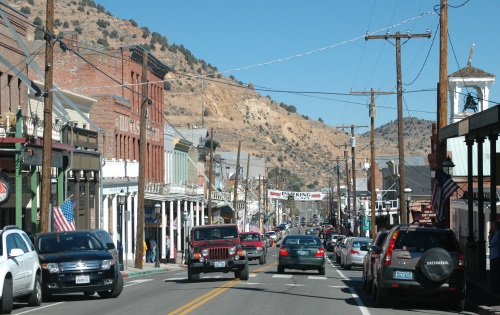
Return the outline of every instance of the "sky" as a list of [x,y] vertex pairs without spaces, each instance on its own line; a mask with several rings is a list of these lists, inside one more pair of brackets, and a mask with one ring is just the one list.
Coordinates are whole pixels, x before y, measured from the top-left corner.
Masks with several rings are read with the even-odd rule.
[[[396,72],[396,41],[381,39],[365,40],[365,34],[378,35],[401,33],[425,34],[430,30],[432,38],[401,39],[401,68],[403,87],[403,116],[437,121],[436,86],[439,80],[439,5],[440,0],[306,0],[262,0],[246,1],[224,0],[140,0],[94,0],[114,16],[126,20],[133,19],[140,27],[147,26],[151,32],[157,32],[167,37],[169,44],[184,45],[197,59],[201,59],[214,66],[226,76],[234,76],[237,81],[254,84],[257,92],[278,102],[295,106],[298,113],[332,126],[355,125],[357,134],[369,131],[370,121],[368,110],[370,97],[357,92],[378,91],[395,93],[386,95],[376,95],[377,115],[374,122],[377,127],[397,119]],[[500,24],[497,20],[500,4],[499,0],[448,0],[448,75],[466,66],[471,48],[474,43],[472,66],[494,75],[500,74]],[[500,103],[500,82],[492,85],[489,98],[490,106]]]

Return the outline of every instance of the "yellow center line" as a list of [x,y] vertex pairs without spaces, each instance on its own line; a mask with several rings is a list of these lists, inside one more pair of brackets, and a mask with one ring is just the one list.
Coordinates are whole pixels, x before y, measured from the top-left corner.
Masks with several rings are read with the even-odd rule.
[[[170,315],[183,315],[187,314],[207,302],[239,283],[241,281],[238,279],[234,279],[225,283],[219,287],[209,291],[201,296],[192,301],[173,311],[167,314]],[[277,261],[257,269],[254,270],[250,273],[258,273],[271,267],[277,265]]]

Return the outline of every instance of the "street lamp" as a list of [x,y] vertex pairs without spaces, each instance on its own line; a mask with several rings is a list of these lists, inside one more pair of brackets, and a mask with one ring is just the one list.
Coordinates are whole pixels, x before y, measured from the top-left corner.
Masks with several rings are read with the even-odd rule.
[[125,205],[126,199],[126,195],[122,189],[117,195],[118,211],[118,227],[119,239],[118,243],[119,257],[120,270],[122,271],[124,270],[123,259],[123,226],[122,222],[123,214],[123,206]]
[[204,218],[205,225],[209,224],[208,223],[208,216],[205,215]]
[[407,222],[405,222],[409,224],[410,222],[409,216],[410,212],[410,204],[412,196],[412,189],[408,187],[407,186],[404,190],[404,197],[406,201],[407,205],[407,212],[406,216]]
[[385,206],[387,214],[387,224],[389,227],[390,223],[390,216],[391,202],[389,201],[385,201]]
[[156,244],[157,242],[156,251],[156,256],[155,267],[158,268],[160,267],[159,256],[160,253],[159,248],[160,243],[159,238],[159,220],[161,209],[161,204],[157,202],[154,207],[155,208],[156,220]]
[[443,170],[445,173],[451,176],[453,176],[453,169],[455,166],[455,165],[452,161],[450,157],[448,156],[443,162],[442,164]]

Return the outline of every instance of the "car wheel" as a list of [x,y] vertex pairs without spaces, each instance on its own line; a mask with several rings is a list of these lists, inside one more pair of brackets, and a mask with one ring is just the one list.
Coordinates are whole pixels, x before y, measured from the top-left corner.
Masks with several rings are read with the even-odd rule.
[[248,263],[246,264],[245,265],[244,269],[242,269],[240,273],[238,278],[245,281],[249,279],[249,268]]
[[432,281],[436,282],[440,282],[445,280],[450,277],[453,272],[454,264],[449,252],[441,248],[432,248],[425,252],[421,257],[419,262],[421,270],[425,277]]
[[283,274],[284,272],[284,267],[282,266],[278,266],[277,269],[278,274]]
[[374,293],[376,305],[377,308],[381,308],[386,306],[387,297],[382,293],[384,293],[382,289],[375,286],[374,287],[375,290]]
[[4,279],[4,285],[2,291],[2,298],[0,301],[0,313],[5,314],[9,314],[12,312],[13,306],[13,288],[12,279]]
[[336,261],[337,263],[341,263],[340,257],[337,255],[336,256]]
[[31,306],[40,306],[42,303],[42,291],[40,281],[40,277],[38,274],[35,278],[33,290],[28,300],[28,305]]
[[345,268],[346,270],[350,270],[352,268],[352,264],[345,264]]
[[459,313],[463,312],[465,307],[465,298],[462,296],[457,296],[451,299],[450,307],[451,305],[451,310]]
[[325,267],[321,267],[320,269],[319,267],[319,275],[325,275]]
[[115,298],[119,296],[123,290],[124,283],[123,281],[123,277],[120,272],[119,274],[118,272],[118,277],[115,285],[113,289],[111,290],[103,291],[99,291],[97,292],[100,297],[105,299],[110,298]]
[[368,285],[365,272],[364,269],[362,275],[362,280],[363,290],[366,292],[368,289],[367,285]]
[[265,264],[265,256],[263,253],[259,258],[259,264],[261,265]]
[[[195,282],[199,281],[199,277],[200,277],[199,273],[195,272],[190,268],[188,268],[188,281],[191,282]],[[239,278],[239,271],[236,271],[235,274],[235,278]]]

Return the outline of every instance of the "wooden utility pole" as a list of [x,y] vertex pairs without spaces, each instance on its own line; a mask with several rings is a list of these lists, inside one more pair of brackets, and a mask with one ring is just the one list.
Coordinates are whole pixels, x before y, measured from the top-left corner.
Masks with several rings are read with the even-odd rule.
[[[440,141],[439,136],[441,129],[447,125],[448,113],[448,99],[447,95],[448,87],[448,74],[447,57],[448,51],[447,47],[448,33],[448,3],[444,0],[440,0],[440,52],[439,81],[438,88],[437,131],[437,135],[438,142],[436,156],[436,163],[438,167],[442,169],[442,164],[445,160],[447,156],[447,140],[445,139]],[[445,222],[445,227],[450,228],[450,202],[448,197],[444,204]],[[434,180],[434,185],[436,184]]]
[[262,191],[261,182],[261,176],[259,173],[258,189],[259,187],[258,194],[258,201],[259,209],[258,207],[259,223],[259,228],[261,233],[264,233],[262,221],[261,208],[261,189]]
[[247,163],[246,175],[245,186],[244,205],[245,206],[244,211],[244,216],[243,220],[244,224],[244,227],[246,227],[247,207],[247,197],[249,186],[248,188],[249,176],[250,157],[250,154],[248,154]]
[[[356,199],[357,195],[356,178],[356,170],[355,151],[355,147],[356,145],[355,140],[354,129],[363,127],[364,128],[369,127],[367,126],[358,126],[352,125],[350,126],[351,130],[351,154],[352,162],[351,160],[352,170],[353,194],[353,214],[355,218],[359,216],[359,213],[357,213],[357,206]],[[349,128],[349,126],[340,126],[336,128]]]
[[145,186],[145,164],[147,163],[146,148],[147,141],[146,136],[146,125],[147,107],[149,103],[148,94],[147,76],[148,74],[148,52],[143,49],[142,52],[143,56],[142,63],[142,79],[141,77],[142,87],[141,114],[140,121],[140,131],[139,154],[139,167],[138,188],[137,197],[138,195],[137,216],[136,247],[135,268],[143,269],[143,264],[144,248],[143,244],[144,238],[144,214],[145,202],[144,198]]
[[340,171],[339,158],[338,156],[336,161],[337,163],[337,213],[338,211],[337,218],[338,220],[337,225],[337,229],[338,229],[337,233],[340,235],[342,231],[341,230],[342,221],[341,210],[341,205],[340,200],[341,202],[340,182]]
[[211,128],[210,135],[210,144],[209,167],[208,196],[208,224],[212,224],[212,182],[213,162],[213,128]]
[[241,145],[241,141],[240,139],[238,146],[237,160],[236,167],[235,175],[234,190],[233,205],[233,209],[232,222],[236,224],[236,215],[237,211],[236,207],[237,205],[238,191],[237,193],[238,187],[238,179],[240,164],[240,155]]
[[374,122],[376,115],[375,94],[380,95],[394,94],[394,92],[375,92],[372,87],[370,92],[361,91],[363,92],[351,92],[351,94],[363,94],[365,95],[369,93],[371,95],[371,99],[369,107],[369,115],[371,122],[371,130],[370,134],[371,138],[370,142],[371,150],[371,158],[370,169],[371,179],[370,183],[371,201],[371,231],[372,239],[376,234],[376,219],[375,215],[376,207],[375,197],[376,199],[375,186],[375,151],[374,126]]
[[405,168],[403,126],[402,87],[401,55],[401,38],[406,38],[407,40],[403,44],[407,42],[412,38],[430,38],[431,36],[430,30],[424,34],[412,34],[408,32],[407,34],[402,34],[398,31],[395,35],[366,35],[364,40],[375,39],[396,39],[396,55],[397,77],[397,102],[398,124],[399,172],[399,187],[400,211],[402,217],[406,217],[406,202],[401,202],[403,198],[402,194],[403,190],[406,186]]
[[[42,180],[41,184],[42,190],[41,195],[40,218],[40,232],[49,232],[50,204],[52,195],[51,192],[51,175],[52,153],[52,133],[53,91],[53,52],[54,38],[52,37],[54,32],[54,0],[47,0],[46,7],[46,34],[45,57],[45,76],[44,121],[43,144],[42,175]],[[19,225],[21,222],[17,222]]]

